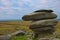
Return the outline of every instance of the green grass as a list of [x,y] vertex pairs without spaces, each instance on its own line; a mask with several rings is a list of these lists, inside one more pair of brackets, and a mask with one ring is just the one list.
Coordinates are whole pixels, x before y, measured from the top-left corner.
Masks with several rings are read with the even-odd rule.
[[[30,40],[27,38],[30,38],[32,40],[37,40],[32,37],[30,37],[26,35],[23,36],[15,36],[10,39],[11,40]],[[59,34],[56,38],[60,39],[60,35]]]
[[12,36],[10,40],[28,40],[28,38],[32,39],[34,38],[30,35],[31,36],[25,35],[23,36]]
[[11,40],[27,40],[27,37],[25,36],[14,36],[16,37],[12,37]]
[[[31,34],[27,34],[26,36],[26,34],[23,36],[12,36],[10,40],[27,40],[32,39],[30,40],[35,40],[37,39],[32,37],[34,36]],[[56,38],[60,39],[60,34],[56,34],[58,35],[54,38]],[[46,36],[51,37],[49,35]],[[40,34],[40,36],[41,36],[41,35]]]

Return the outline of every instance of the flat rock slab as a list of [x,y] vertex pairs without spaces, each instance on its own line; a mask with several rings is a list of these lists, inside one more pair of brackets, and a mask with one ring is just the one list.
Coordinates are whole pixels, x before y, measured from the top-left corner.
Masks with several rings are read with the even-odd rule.
[[47,27],[52,27],[56,25],[58,21],[53,19],[50,19],[46,20],[41,20],[33,22],[32,23],[29,28],[32,29],[40,28]]
[[49,28],[51,29],[47,28],[48,29],[44,28],[44,29],[39,28],[35,28],[37,29],[32,29],[33,32],[37,34],[43,35],[43,34],[47,35],[45,34],[53,34],[54,31],[55,33],[55,28]]
[[35,32],[39,32],[48,33],[56,31],[55,30],[55,28],[53,27],[46,27],[42,28],[39,28],[31,29]]
[[33,12],[53,12],[53,10],[47,9],[43,9],[41,10],[37,10]]
[[33,12],[33,13],[26,15],[25,15],[21,18],[26,21],[38,20],[47,19],[53,19],[57,17],[57,15],[53,13],[41,12]]

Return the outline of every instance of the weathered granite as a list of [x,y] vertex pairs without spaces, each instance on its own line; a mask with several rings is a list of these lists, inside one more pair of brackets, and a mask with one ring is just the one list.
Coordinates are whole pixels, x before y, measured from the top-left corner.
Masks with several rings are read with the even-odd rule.
[[30,21],[39,20],[49,19],[53,19],[57,17],[57,15],[53,13],[41,12],[33,12],[33,13],[26,15],[25,15],[21,18],[26,21]]
[[[34,33],[34,40],[40,40],[36,38],[42,38],[41,37],[42,36],[43,37],[47,35],[48,34],[54,35],[53,34],[55,31],[55,26],[57,25],[58,21],[54,19],[58,17],[57,16],[54,12],[53,14],[53,10],[49,10],[45,9],[47,10],[43,9],[45,10],[39,10],[35,11],[30,14],[26,15],[25,15],[21,18],[26,21],[32,21],[31,26],[30,24],[29,29],[31,29]],[[40,37],[38,36],[40,35]],[[47,38],[46,40],[48,40]],[[43,35],[41,35],[41,34],[42,34]],[[44,34],[45,34],[45,35],[44,36]],[[45,39],[44,38],[44,40],[45,40]]]
[[48,27],[52,27],[56,25],[58,21],[53,19],[50,19],[46,20],[41,20],[33,22],[31,24],[29,28],[31,29],[40,28]]

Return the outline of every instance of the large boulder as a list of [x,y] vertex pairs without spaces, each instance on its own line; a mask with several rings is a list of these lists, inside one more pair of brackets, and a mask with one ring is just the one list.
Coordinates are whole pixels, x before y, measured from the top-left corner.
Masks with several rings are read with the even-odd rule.
[[32,23],[29,28],[31,29],[42,28],[47,27],[51,27],[56,25],[58,21],[53,19],[49,19],[45,20],[41,20],[33,22]]
[[53,19],[57,17],[57,15],[53,13],[41,12],[33,12],[33,13],[23,16],[22,19],[26,21],[32,21],[37,20],[48,19]]

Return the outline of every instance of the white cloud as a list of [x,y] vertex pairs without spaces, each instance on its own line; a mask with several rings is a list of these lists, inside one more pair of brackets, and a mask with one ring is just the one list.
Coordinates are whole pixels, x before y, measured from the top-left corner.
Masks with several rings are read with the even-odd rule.
[[11,15],[15,14],[14,13],[14,10],[10,9],[7,9],[6,13],[7,12],[6,14]]
[[1,0],[5,7],[10,7],[11,5],[8,0]]
[[40,3],[45,3],[49,0],[40,0]]
[[3,7],[0,7],[0,11],[4,10],[3,9]]
[[24,2],[32,2],[32,0],[21,0]]
[[32,0],[22,0],[22,2],[23,4],[28,3],[29,5],[27,6],[33,6],[34,5],[34,1]]
[[35,1],[30,1],[29,7],[30,5],[30,7],[35,9],[44,8],[48,8],[47,1],[49,0],[39,0]]
[[24,2],[23,4],[23,2],[18,2],[16,3],[20,6],[18,7],[23,7]]

